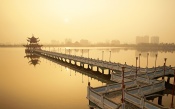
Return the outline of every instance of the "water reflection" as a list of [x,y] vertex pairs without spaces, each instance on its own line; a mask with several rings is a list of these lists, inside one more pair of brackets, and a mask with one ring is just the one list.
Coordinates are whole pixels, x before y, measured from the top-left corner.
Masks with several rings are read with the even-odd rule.
[[39,60],[40,58],[41,57],[32,52],[28,49],[25,49],[26,56],[23,57],[29,59],[29,62],[27,62],[31,65],[36,66],[38,63],[39,65],[41,61]]
[[[158,104],[164,106],[169,107],[171,102],[169,101],[172,101],[172,96],[173,98],[172,92],[173,88],[173,84],[170,80],[170,79],[173,80],[174,78],[174,76],[170,75],[166,77],[165,82],[165,88],[167,88],[163,91],[159,92],[149,95],[147,95],[146,99],[155,103],[156,104]],[[163,78],[158,78],[158,80],[160,80]]]
[[[69,63],[58,60],[52,59],[54,58],[49,58],[45,56],[42,55],[42,57],[46,59],[51,61],[52,62],[57,63],[55,64],[61,65],[61,72],[62,70],[62,66],[64,66],[66,70],[66,71],[70,71],[70,76],[72,75],[71,72],[71,70],[75,71],[75,76],[77,71],[78,73],[82,74],[82,83],[84,82],[83,79],[83,75],[89,76],[87,77],[89,78],[90,76],[91,80],[92,78],[102,82],[103,83],[112,83],[110,80],[110,76],[112,75],[108,74],[103,74],[99,72],[95,71],[91,71],[90,69],[86,69],[81,66],[70,64]],[[36,55],[40,57],[40,55],[38,54]]]

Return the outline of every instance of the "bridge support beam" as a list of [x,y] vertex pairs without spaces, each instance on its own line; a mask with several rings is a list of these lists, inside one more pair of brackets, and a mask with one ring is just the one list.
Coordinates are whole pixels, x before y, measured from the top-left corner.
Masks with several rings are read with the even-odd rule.
[[104,69],[102,69],[102,74],[104,74]]

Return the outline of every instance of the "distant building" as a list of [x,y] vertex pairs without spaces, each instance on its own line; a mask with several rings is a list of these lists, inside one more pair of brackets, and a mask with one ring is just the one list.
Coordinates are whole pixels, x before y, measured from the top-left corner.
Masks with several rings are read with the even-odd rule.
[[149,36],[137,36],[136,39],[136,44],[145,43],[149,43]]
[[72,39],[65,39],[65,44],[67,45],[72,44]]
[[149,43],[158,44],[159,44],[159,37],[157,36],[152,36],[151,38],[151,42]]
[[59,43],[59,41],[55,40],[51,40],[51,44],[56,45],[60,44]]
[[120,41],[118,40],[112,40],[111,43],[111,45],[119,45],[120,43]]
[[89,45],[91,43],[89,41],[85,39],[81,39],[80,42],[81,45]]

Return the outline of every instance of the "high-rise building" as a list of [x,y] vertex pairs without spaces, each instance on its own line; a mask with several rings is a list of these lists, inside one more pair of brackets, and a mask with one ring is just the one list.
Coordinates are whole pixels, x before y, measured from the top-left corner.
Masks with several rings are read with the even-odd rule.
[[136,44],[145,43],[149,43],[149,36],[137,36],[136,39]]
[[159,37],[157,36],[152,36],[151,39],[151,43],[155,44],[159,44]]

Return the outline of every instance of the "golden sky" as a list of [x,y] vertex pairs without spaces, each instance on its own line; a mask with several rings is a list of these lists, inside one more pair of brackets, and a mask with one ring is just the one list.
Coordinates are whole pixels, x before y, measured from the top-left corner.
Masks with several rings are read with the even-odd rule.
[[93,42],[99,42],[97,41],[105,42],[109,40],[117,39],[121,41],[121,43],[135,43],[135,37],[147,35],[152,36],[160,36],[160,42],[175,42],[175,0],[0,0],[0,43],[17,43],[26,42],[26,38],[31,36],[33,34],[37,37],[39,37],[42,43],[50,42],[52,40],[56,40],[63,41],[67,38],[71,38],[73,42],[74,41],[82,39],[87,39]]

